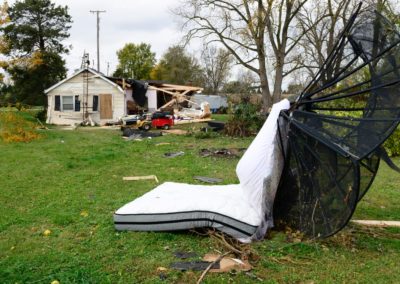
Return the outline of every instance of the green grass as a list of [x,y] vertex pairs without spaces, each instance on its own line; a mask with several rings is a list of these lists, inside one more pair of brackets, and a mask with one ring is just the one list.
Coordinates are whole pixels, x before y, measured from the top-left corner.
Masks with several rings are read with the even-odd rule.
[[[166,136],[140,141],[123,141],[119,131],[79,129],[75,131],[64,131],[54,129],[41,132],[43,138],[29,143],[0,144],[0,283],[50,283],[56,279],[63,283],[194,283],[201,274],[197,272],[179,272],[168,270],[166,280],[162,282],[156,268],[167,267],[176,260],[173,255],[174,251],[195,251],[199,256],[215,250],[226,250],[215,239],[186,232],[182,233],[118,232],[114,230],[112,217],[114,210],[155,187],[155,181],[123,182],[123,176],[156,174],[160,182],[169,181],[196,183],[192,177],[198,175],[222,178],[226,184],[238,182],[234,170],[238,159],[201,158],[198,154],[200,148],[215,147],[247,147],[251,139],[234,139],[223,137],[208,139],[197,139],[193,136]],[[272,232],[268,240],[252,244],[251,248],[260,256],[251,275],[243,273],[207,274],[204,283],[260,283],[254,276],[263,279],[263,283],[356,283],[399,283],[398,264],[400,257],[400,229],[368,229],[351,225],[331,239],[311,242],[289,243],[284,232]],[[400,175],[390,170],[383,163],[373,186],[359,206],[354,218],[394,220],[400,220]],[[185,151],[185,156],[167,159],[162,156],[165,152]],[[42,234],[46,230],[51,230],[51,234],[47,237]],[[166,142],[170,145],[155,145]]]
[[213,119],[217,121],[226,122],[229,120],[230,116],[231,115],[225,114],[213,114],[212,116],[212,120]]

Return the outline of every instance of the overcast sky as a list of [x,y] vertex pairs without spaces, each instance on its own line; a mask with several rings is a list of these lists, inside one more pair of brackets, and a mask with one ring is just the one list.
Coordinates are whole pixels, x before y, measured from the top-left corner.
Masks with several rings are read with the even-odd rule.
[[[97,68],[96,29],[96,15],[91,13],[90,10],[105,10],[106,12],[100,14],[100,68],[103,73],[107,73],[107,62],[110,62],[110,74],[114,71],[118,62],[116,54],[117,50],[122,48],[125,43],[131,42],[137,44],[142,42],[150,44],[158,60],[168,47],[179,42],[182,36],[179,30],[178,25],[173,14],[169,11],[178,5],[180,0],[115,0],[111,1],[101,0],[52,0],[55,4],[69,7],[69,12],[73,21],[69,39],[64,42],[68,45],[72,45],[72,50],[65,57],[70,74],[76,69],[80,68],[82,55],[84,51],[89,52],[91,62],[95,61],[95,65],[91,67]],[[8,0],[9,5],[13,4],[16,0]]]

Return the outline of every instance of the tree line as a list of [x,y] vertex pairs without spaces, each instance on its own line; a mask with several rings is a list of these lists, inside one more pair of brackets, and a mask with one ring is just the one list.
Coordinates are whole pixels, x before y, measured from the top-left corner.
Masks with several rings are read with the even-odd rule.
[[[192,0],[183,2],[173,11],[181,21],[181,28],[185,33],[184,42],[189,43],[194,39],[201,39],[204,45],[201,55],[196,58],[185,50],[184,45],[170,46],[158,62],[149,44],[143,43],[138,44],[128,43],[117,52],[118,67],[112,76],[139,79],[163,80],[170,83],[199,85],[205,87],[207,92],[214,93],[239,90],[243,92],[260,91],[263,99],[263,107],[265,111],[275,102],[279,101],[285,88],[289,91],[299,92],[304,84],[317,72],[331,51],[340,32],[358,5],[358,0]],[[45,97],[43,91],[66,76],[65,62],[61,56],[68,53],[70,47],[63,44],[63,40],[69,37],[68,31],[73,22],[68,12],[68,7],[57,6],[49,0],[21,0],[9,7],[5,1],[0,10],[0,67],[12,78],[12,84],[5,84],[4,73],[0,73],[1,85],[0,100],[6,92],[15,100],[29,104],[45,104]],[[400,23],[398,2],[389,0],[365,0],[362,8],[372,8],[384,13],[392,22]],[[239,66],[238,80],[228,83],[233,65]]]
[[180,45],[174,45],[168,48],[157,63],[156,60],[156,54],[151,51],[151,45],[143,43],[137,44],[131,43],[127,43],[123,48],[117,51],[118,61],[119,63],[113,76],[117,77],[130,78],[142,80],[154,80],[163,81],[174,84],[203,86],[207,93],[216,94],[223,91],[223,87],[226,83],[229,77],[231,68],[233,64],[233,59],[227,51],[222,48],[218,48],[212,45],[204,46],[199,60],[195,57],[186,51],[184,47]]

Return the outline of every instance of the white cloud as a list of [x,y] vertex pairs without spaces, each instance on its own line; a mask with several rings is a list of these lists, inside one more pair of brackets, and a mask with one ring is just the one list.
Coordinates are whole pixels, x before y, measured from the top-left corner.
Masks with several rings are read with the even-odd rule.
[[[72,45],[73,49],[65,57],[67,64],[70,73],[81,66],[81,59],[84,51],[89,52],[91,60],[96,60],[97,56],[96,39],[96,15],[91,13],[90,10],[105,10],[106,12],[100,14],[100,59],[101,71],[107,73],[107,62],[110,62],[110,73],[114,70],[118,62],[116,54],[116,51],[124,46],[127,42],[138,43],[143,42],[152,45],[152,51],[156,53],[157,58],[160,58],[169,46],[179,43],[182,36],[175,21],[174,16],[170,11],[179,4],[179,0],[133,0],[135,1],[121,0],[108,1],[102,0],[52,0],[57,5],[68,6],[73,22],[70,31],[70,37],[65,42],[66,45]],[[11,6],[15,1],[8,1]]]

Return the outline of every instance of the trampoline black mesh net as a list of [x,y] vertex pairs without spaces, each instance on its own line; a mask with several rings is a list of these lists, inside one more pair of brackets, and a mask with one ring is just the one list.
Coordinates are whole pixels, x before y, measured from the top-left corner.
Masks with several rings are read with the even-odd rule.
[[381,146],[398,125],[400,116],[400,36],[395,26],[377,11],[369,10],[362,11],[359,6],[341,34],[335,46],[321,69],[311,81],[288,111],[282,112],[279,122],[280,136],[285,158],[285,165],[274,205],[274,215],[275,223],[285,224],[312,237],[326,237],[339,231],[348,223],[358,203],[368,190],[376,175],[383,151]]

